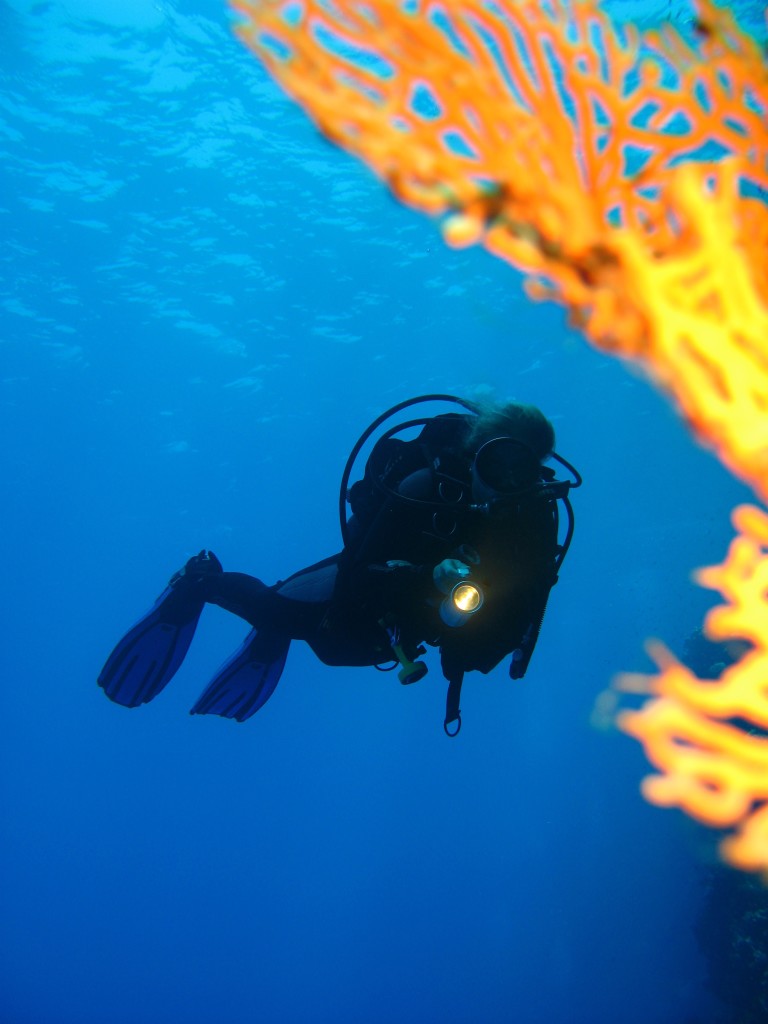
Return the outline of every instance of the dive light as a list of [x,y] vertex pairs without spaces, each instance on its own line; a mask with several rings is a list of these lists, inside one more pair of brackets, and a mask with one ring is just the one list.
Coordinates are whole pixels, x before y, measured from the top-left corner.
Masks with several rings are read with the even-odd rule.
[[440,605],[440,615],[444,623],[451,627],[458,627],[465,624],[482,606],[484,602],[484,596],[480,587],[474,583],[463,580],[456,583]]

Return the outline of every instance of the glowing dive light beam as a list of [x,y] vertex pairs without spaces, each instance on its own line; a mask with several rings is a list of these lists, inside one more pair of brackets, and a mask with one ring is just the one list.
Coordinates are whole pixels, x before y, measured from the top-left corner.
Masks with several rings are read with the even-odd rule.
[[483,606],[484,598],[481,588],[473,583],[463,581],[455,584],[450,593],[442,602],[440,608],[440,615],[444,623],[451,627],[458,627],[463,625]]
[[451,596],[454,605],[457,610],[466,614],[473,614],[483,605],[483,596],[478,587],[470,583],[459,583],[453,590]]

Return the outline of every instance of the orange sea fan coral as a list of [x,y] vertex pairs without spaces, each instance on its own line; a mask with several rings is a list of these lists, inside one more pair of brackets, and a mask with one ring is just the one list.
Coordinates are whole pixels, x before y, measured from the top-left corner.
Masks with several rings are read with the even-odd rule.
[[651,762],[665,774],[646,778],[642,788],[648,800],[663,806],[678,806],[707,824],[721,828],[736,826],[738,831],[723,842],[723,855],[737,867],[768,872],[768,640],[765,621],[768,614],[768,515],[748,505],[734,509],[734,523],[739,532],[723,565],[699,571],[699,582],[720,592],[727,602],[711,610],[704,625],[711,639],[747,641],[750,650],[716,680],[700,680],[658,643],[649,647],[661,673],[657,676],[623,675],[617,684],[621,689],[655,695],[641,710],[621,712],[618,724],[641,741]]
[[[730,13],[702,1],[697,26],[685,36],[670,28],[642,33],[632,26],[616,27],[594,2],[503,0],[231,0],[243,19],[237,30],[281,84],[304,107],[327,137],[365,160],[403,202],[429,213],[445,215],[442,229],[451,245],[480,241],[493,252],[536,277],[528,289],[532,296],[559,300],[597,346],[636,358],[675,397],[700,439],[712,444],[735,471],[762,488],[768,466],[768,416],[755,420],[754,411],[768,409],[766,339],[768,211],[757,193],[768,188],[768,72],[757,43],[739,31]],[[743,431],[744,415],[751,417],[751,431]]]
[[[591,0],[230,0],[243,19],[236,30],[327,137],[365,161],[403,203],[441,218],[449,245],[479,243],[527,273],[530,296],[559,300],[595,346],[637,361],[675,400],[692,429],[731,469],[768,500],[768,69],[756,41],[740,31],[729,11],[699,0],[693,25],[684,32],[667,26],[653,32],[616,24]],[[768,739],[747,731],[768,721],[768,650],[768,519],[755,509],[735,514],[740,534],[724,566],[701,573],[701,581],[722,591],[727,603],[707,618],[711,636],[748,638],[753,650],[717,683],[698,679],[658,645],[654,649],[662,674],[641,681],[651,698],[641,711],[622,714],[620,724],[642,740],[653,763],[666,774],[645,784],[650,800],[678,805],[711,824],[742,827],[723,850],[739,866],[768,868]],[[639,677],[625,677],[620,686],[632,687]]]

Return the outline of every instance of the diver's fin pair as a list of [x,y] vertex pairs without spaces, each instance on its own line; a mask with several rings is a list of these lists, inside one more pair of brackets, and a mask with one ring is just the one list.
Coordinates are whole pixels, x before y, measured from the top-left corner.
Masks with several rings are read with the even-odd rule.
[[189,714],[214,714],[242,722],[248,719],[262,707],[273,693],[282,675],[290,644],[290,638],[272,633],[263,633],[254,628],[243,644],[222,667],[191,710]]
[[[203,552],[188,561],[183,570],[176,574],[150,610],[116,645],[98,676],[98,683],[110,699],[126,707],[135,707],[150,701],[160,693],[179,669],[190,646],[205,602],[197,585],[203,577],[223,571],[214,553]],[[272,694],[281,676],[291,641],[282,635],[261,634],[254,629],[242,646],[222,667],[192,709],[191,714],[213,714],[244,721],[260,709]]]

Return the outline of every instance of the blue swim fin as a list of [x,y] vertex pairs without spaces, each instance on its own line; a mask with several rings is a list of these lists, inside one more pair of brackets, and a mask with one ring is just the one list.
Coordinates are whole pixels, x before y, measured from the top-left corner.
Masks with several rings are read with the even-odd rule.
[[118,643],[107,660],[98,677],[98,683],[110,699],[126,707],[135,707],[152,700],[168,683],[181,665],[190,645],[204,605],[203,601],[182,598],[170,585],[160,596],[151,610]]
[[260,632],[254,628],[243,644],[223,666],[208,686],[191,710],[189,714],[213,714],[243,722],[257,712],[271,696],[283,672],[290,644],[290,638],[269,632]]
[[221,565],[213,553],[203,551],[188,561],[183,569],[176,573],[148,613],[119,641],[99,674],[98,683],[110,699],[126,707],[134,707],[150,701],[168,684],[182,663],[193,638],[204,603],[196,584],[204,577],[221,571]]

